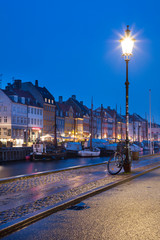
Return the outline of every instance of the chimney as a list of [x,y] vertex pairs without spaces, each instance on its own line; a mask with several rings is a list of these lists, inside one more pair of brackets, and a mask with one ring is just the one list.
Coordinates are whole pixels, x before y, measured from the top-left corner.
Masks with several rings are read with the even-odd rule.
[[76,95],[72,95],[72,97],[75,101],[76,99]]
[[35,86],[38,87],[38,80],[35,80]]
[[7,83],[7,86],[4,88],[9,91],[12,87],[11,88],[11,83]]
[[13,85],[15,89],[21,89],[21,80],[14,80],[14,84]]
[[83,105],[83,101],[80,101],[80,104]]
[[59,96],[59,103],[62,103],[63,99],[62,96]]

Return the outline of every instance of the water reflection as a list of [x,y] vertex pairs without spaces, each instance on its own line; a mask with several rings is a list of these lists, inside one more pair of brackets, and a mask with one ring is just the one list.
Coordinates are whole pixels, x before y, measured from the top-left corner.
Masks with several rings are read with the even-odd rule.
[[104,157],[99,157],[97,158],[74,158],[61,160],[43,161],[38,161],[32,162],[27,160],[21,161],[19,161],[0,163],[0,179],[8,177],[16,176],[25,174],[29,174],[37,172],[41,172],[45,171],[54,170],[64,169],[70,167],[77,166],[81,166],[90,164],[94,164],[101,163],[107,161],[108,158]]
[[[6,162],[1,162],[0,165],[0,179],[8,177],[16,176],[25,174],[29,174],[39,172],[47,171],[52,170],[56,170],[63,169],[75,166],[80,166],[92,164],[102,163],[108,160],[110,158],[108,157],[98,157],[94,158],[74,158],[61,160],[43,161],[37,161],[33,162],[26,160],[22,161]],[[149,151],[144,151],[139,153],[140,156],[149,154]],[[160,151],[156,150],[155,153]]]

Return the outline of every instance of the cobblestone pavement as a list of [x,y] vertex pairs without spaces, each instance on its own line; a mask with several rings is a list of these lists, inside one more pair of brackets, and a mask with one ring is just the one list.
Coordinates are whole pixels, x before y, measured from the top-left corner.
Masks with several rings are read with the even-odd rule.
[[[99,165],[97,166],[84,168],[67,171],[29,178],[22,179],[7,183],[0,184],[0,225],[7,223],[18,218],[37,211],[42,209],[46,207],[53,206],[57,203],[71,198],[78,195],[94,189],[101,186],[121,180],[129,176],[123,173],[113,176],[109,175],[107,171],[106,165]],[[141,160],[133,162],[132,173],[144,170],[149,168],[150,164],[154,166],[160,165],[160,156],[151,156],[153,157],[143,158]]]

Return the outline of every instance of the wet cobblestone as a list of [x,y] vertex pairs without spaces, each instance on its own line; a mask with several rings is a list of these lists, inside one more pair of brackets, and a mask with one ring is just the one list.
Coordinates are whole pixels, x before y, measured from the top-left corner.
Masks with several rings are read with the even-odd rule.
[[[61,181],[68,182],[72,179],[76,178],[76,181],[81,180],[81,176],[85,176],[89,178],[89,182],[85,182],[81,185],[76,187],[72,187],[72,183],[69,187],[69,189],[62,189],[62,191],[57,192],[48,196],[45,196],[35,201],[29,202],[16,207],[5,210],[6,211],[0,210],[0,225],[4,224],[13,220],[17,219],[30,213],[33,213],[46,207],[53,206],[57,203],[69,199],[78,195],[113,182],[119,181],[128,177],[129,176],[123,173],[113,176],[107,174],[106,165],[101,165],[99,166],[91,167],[87,168],[77,169],[69,171],[50,174],[38,177],[30,178],[25,179],[3,184],[0,185],[0,198],[8,195],[9,193],[12,197],[12,194],[26,192],[33,188],[39,187],[39,192],[42,186],[47,188],[48,185],[52,184],[52,188],[57,187],[56,185],[59,184],[58,188],[61,190]],[[140,163],[136,168],[136,172],[144,170],[149,168],[148,164],[147,166],[143,164],[142,167]],[[152,163],[152,166],[157,166],[160,162],[160,158],[155,159],[154,163],[148,161],[147,164]],[[1,206],[9,203],[10,199],[9,197],[1,201]],[[101,172],[104,173],[97,177],[97,172]],[[18,195],[14,196],[16,202],[16,198]],[[79,176],[79,179],[76,177]],[[133,172],[135,171],[133,168]]]

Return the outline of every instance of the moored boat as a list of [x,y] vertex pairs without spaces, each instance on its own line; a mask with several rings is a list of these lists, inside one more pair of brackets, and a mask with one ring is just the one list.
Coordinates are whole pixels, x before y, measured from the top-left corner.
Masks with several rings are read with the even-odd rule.
[[30,156],[33,161],[36,160],[47,160],[62,159],[66,158],[66,150],[62,147],[57,147],[55,148],[54,146],[50,145],[49,146],[45,144],[33,144],[33,151],[30,155]]
[[67,157],[77,157],[78,156],[78,152],[82,150],[82,146],[81,143],[77,142],[67,142],[65,145],[65,146]]
[[92,149],[85,149],[78,152],[78,155],[81,157],[96,157],[100,156],[100,149],[96,148],[94,149],[90,150]]
[[98,148],[94,148],[92,144],[93,130],[93,100],[92,98],[91,109],[91,126],[90,141],[90,148],[85,148],[84,150],[78,151],[78,155],[81,157],[96,157],[100,156],[100,149]]

